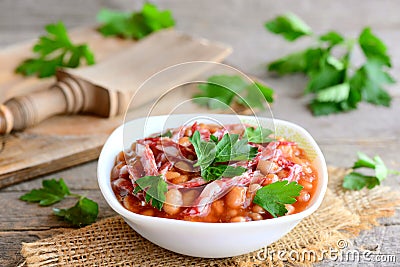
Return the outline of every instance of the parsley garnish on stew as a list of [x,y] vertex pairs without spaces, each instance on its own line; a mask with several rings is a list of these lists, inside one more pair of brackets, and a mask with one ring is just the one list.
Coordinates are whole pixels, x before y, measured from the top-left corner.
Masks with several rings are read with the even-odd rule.
[[87,44],[73,44],[68,35],[66,28],[62,22],[59,22],[55,24],[50,24],[45,27],[47,34],[46,36],[41,36],[38,42],[34,45],[33,50],[36,56],[35,58],[31,58],[24,61],[17,67],[15,71],[26,76],[36,75],[41,78],[48,77],[54,75],[58,67],[76,68],[81,65],[81,64],[84,59],[89,66],[95,63],[94,55]]
[[292,204],[296,202],[295,197],[299,196],[301,191],[303,187],[296,182],[287,183],[289,181],[277,181],[261,188],[257,191],[255,196],[253,202],[254,203],[260,206],[270,213],[273,217],[284,216],[288,211],[285,206],[285,204]]
[[273,131],[267,128],[259,127],[256,128],[252,127],[247,127],[245,130],[244,136],[246,136],[249,142],[258,143],[267,143],[272,141],[275,140],[269,137],[273,132]]
[[201,175],[205,180],[209,181],[218,179],[222,177],[232,177],[240,175],[247,170],[245,168],[240,166],[236,167],[228,165],[229,161],[251,160],[256,156],[258,149],[249,145],[247,139],[239,139],[239,135],[235,134],[225,134],[221,140],[218,140],[212,137],[211,141],[202,140],[199,131],[196,131],[190,139],[190,141],[193,145],[197,156],[197,162],[194,166],[199,166],[201,171]]
[[[388,72],[391,67],[391,60],[387,52],[387,48],[383,41],[376,36],[368,26],[364,28],[356,40],[346,38],[336,31],[332,31],[319,35],[315,35],[306,23],[293,14],[281,15],[267,22],[265,26],[268,31],[283,36],[286,40],[291,42],[306,36],[314,38],[315,44],[304,50],[289,54],[268,64],[269,71],[282,75],[297,73],[304,73],[308,78],[308,83],[305,89],[305,94],[311,94],[315,97],[310,103],[311,112],[316,116],[349,111],[356,109],[359,102],[363,101],[378,105],[389,106],[391,102],[391,97],[383,87],[387,84],[392,84],[396,82]],[[351,56],[357,43],[365,58],[365,62],[359,66],[352,66]]]
[[393,173],[400,174],[397,171],[388,169],[382,160],[379,156],[375,156],[373,159],[361,152],[358,152],[358,159],[354,164],[352,168],[355,169],[363,168],[370,169],[374,170],[374,175],[366,175],[362,173],[353,171],[345,176],[342,184],[344,188],[351,190],[360,190],[365,187],[371,189],[381,184],[382,181],[387,177],[389,173]]
[[55,215],[62,217],[67,221],[68,221],[75,226],[82,227],[80,226],[88,225],[96,221],[98,214],[98,204],[92,200],[80,195],[70,193],[70,190],[62,179],[57,180],[53,179],[49,180],[42,180],[42,188],[38,189],[34,189],[20,197],[21,200],[29,202],[38,202],[42,206],[48,206],[58,202],[69,196],[79,198],[78,202],[72,207],[67,209],[60,209],[54,208],[53,211]]
[[126,12],[114,11],[106,9],[101,10],[97,15],[97,20],[102,24],[98,30],[105,36],[119,36],[125,38],[141,39],[153,32],[176,25],[170,11],[168,10],[161,11],[154,4],[148,3],[144,3],[141,12],[131,12],[133,13]]
[[165,201],[165,195],[168,190],[167,184],[161,176],[145,176],[136,180],[135,183],[136,187],[134,189],[133,193],[136,194],[142,191],[145,191],[145,199],[146,203],[151,203],[151,205],[159,210],[161,210]]

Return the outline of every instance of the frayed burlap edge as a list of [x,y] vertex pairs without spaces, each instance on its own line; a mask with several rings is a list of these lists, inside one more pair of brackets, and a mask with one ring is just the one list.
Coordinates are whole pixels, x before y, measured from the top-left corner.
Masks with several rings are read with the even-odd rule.
[[[347,170],[339,168],[329,167],[329,186],[324,200],[321,206],[314,214],[303,220],[287,235],[271,245],[260,250],[243,256],[221,259],[210,259],[196,258],[180,255],[161,248],[147,241],[135,232],[118,216],[105,219],[82,229],[69,231],[63,234],[31,243],[23,243],[21,253],[25,257],[27,266],[162,266],[241,266],[245,267],[256,266],[283,266],[289,264],[300,266],[309,266],[316,262],[321,261],[324,257],[324,251],[331,249],[340,249],[338,242],[345,242],[359,234],[361,230],[369,229],[378,224],[377,219],[393,215],[396,206],[400,204],[400,198],[386,187],[379,187],[372,190],[346,191],[342,189],[341,182]],[[277,253],[283,251],[287,252],[283,260],[277,257]]]

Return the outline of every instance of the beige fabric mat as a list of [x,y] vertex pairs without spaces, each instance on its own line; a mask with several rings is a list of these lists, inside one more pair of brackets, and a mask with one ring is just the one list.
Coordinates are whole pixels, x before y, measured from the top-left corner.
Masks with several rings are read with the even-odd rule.
[[147,241],[135,232],[118,216],[108,218],[86,227],[32,243],[23,243],[22,254],[26,259],[25,263],[29,266],[182,266],[282,266],[287,264],[302,265],[309,265],[321,259],[322,250],[337,249],[343,244],[339,242],[346,242],[361,231],[378,224],[376,219],[393,215],[396,206],[400,204],[400,198],[386,187],[378,187],[372,190],[352,191],[344,191],[341,187],[341,182],[347,170],[330,167],[329,172],[330,179],[327,193],[321,207],[313,214],[299,223],[288,235],[268,247],[268,251],[296,251],[300,255],[306,251],[314,251],[318,257],[312,257],[306,260],[294,261],[289,259],[285,262],[278,260],[278,257],[265,257],[264,250],[260,250],[243,256],[221,259],[210,259],[196,258],[180,255],[161,248]]

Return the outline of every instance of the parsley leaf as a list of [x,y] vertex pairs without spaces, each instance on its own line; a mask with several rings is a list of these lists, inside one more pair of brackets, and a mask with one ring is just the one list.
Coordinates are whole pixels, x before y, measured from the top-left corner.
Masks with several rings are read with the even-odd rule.
[[378,105],[386,106],[390,106],[391,101],[391,97],[382,87],[383,84],[390,84],[394,83],[394,79],[384,70],[383,71],[382,66],[377,60],[369,60],[360,68],[358,75],[363,78],[358,85],[361,86],[358,88],[361,92],[362,99],[370,103]]
[[240,175],[246,171],[246,168],[240,166],[236,167],[227,165],[218,165],[214,166],[211,166],[207,168],[202,172],[202,176],[206,181],[210,181],[219,179],[221,177],[231,178]]
[[359,152],[357,153],[358,157],[357,161],[354,163],[353,168],[354,169],[364,167],[374,169],[376,164],[376,162],[365,154],[361,152]]
[[52,208],[55,215],[62,217],[66,220],[70,222],[74,225],[80,227],[91,224],[96,221],[98,214],[98,204],[92,200],[85,197],[80,197],[77,203],[72,207],[68,209],[62,209]]
[[168,190],[166,183],[161,176],[145,176],[136,180],[135,183],[136,187],[134,189],[133,193],[136,194],[141,191],[145,191],[145,200],[147,203],[151,203],[151,205],[159,210],[161,210],[165,201],[165,195]]
[[272,20],[266,22],[265,27],[270,31],[277,34],[281,34],[285,39],[289,41],[293,41],[303,36],[312,34],[311,28],[303,21],[295,15],[291,13],[284,14],[286,15],[279,16]]
[[202,91],[202,92],[193,96],[194,97],[193,102],[211,109],[227,109],[235,103],[248,108],[257,108],[264,109],[264,105],[265,101],[272,103],[273,101],[273,96],[274,90],[258,82],[255,82],[250,84],[242,79],[240,76],[234,75],[215,75],[208,78],[206,83],[198,85],[198,89]]
[[167,131],[157,136],[160,137],[166,137],[171,138],[173,135],[171,130],[167,130]]
[[[316,116],[349,111],[357,108],[359,102],[364,101],[377,105],[390,106],[391,97],[382,85],[395,83],[395,81],[387,71],[391,66],[391,60],[387,52],[387,48],[383,41],[376,36],[369,27],[364,28],[356,40],[349,39],[335,31],[329,31],[318,36],[311,34],[311,30],[304,28],[298,31],[289,25],[296,24],[290,15],[282,15],[268,22],[267,30],[273,33],[283,35],[287,40],[292,41],[302,36],[309,35],[314,39],[315,45],[299,52],[295,52],[273,61],[268,64],[268,71],[275,72],[281,75],[296,73],[304,73],[308,78],[308,83],[305,89],[305,94],[314,94],[309,105],[312,113]],[[350,61],[352,52],[357,43],[365,55],[366,62],[358,67],[352,66]]]
[[257,191],[255,196],[253,202],[254,203],[260,206],[270,213],[274,217],[283,216],[287,211],[285,204],[292,204],[296,202],[295,197],[299,196],[303,186],[302,186],[295,182],[288,183],[288,181],[277,181],[261,188]]
[[247,160],[251,159],[255,157],[258,151],[257,147],[248,146],[248,139],[243,139],[239,140],[239,134],[225,134],[221,140],[217,143],[216,148],[216,152],[214,162],[223,162],[234,161]]
[[199,131],[195,131],[195,132],[190,139],[190,141],[193,145],[197,156],[197,163],[193,166],[200,166],[201,170],[203,170],[209,166],[210,166],[213,161],[214,161],[216,153],[216,146],[215,142],[209,142],[202,140]]
[[350,90],[350,84],[348,83],[341,83],[343,84],[339,84],[329,87],[328,87],[320,91],[316,94],[316,99],[321,102],[340,102],[344,100],[348,99],[349,94]]
[[34,189],[20,197],[20,200],[31,202],[39,202],[39,205],[43,206],[47,206],[51,205],[60,201],[70,194],[70,192],[63,179],[57,180],[53,179],[51,180],[43,180],[42,183],[43,188],[39,189]]
[[379,61],[380,63],[389,67],[391,66],[391,61],[388,55],[387,54],[387,50],[386,46],[377,36],[372,33],[371,28],[367,27],[365,28],[364,28],[359,37],[359,43],[361,48],[365,55],[368,59],[374,59]]
[[170,11],[168,10],[161,11],[153,4],[145,2],[140,12],[127,13],[125,12],[114,11],[106,9],[101,10],[97,15],[97,19],[102,25],[98,30],[105,36],[119,36],[126,38],[140,39],[158,30],[171,27],[175,25],[175,22]]
[[360,190],[365,187],[371,189],[380,184],[387,177],[389,173],[397,173],[396,171],[388,169],[382,160],[379,156],[375,156],[373,159],[361,152],[358,152],[358,157],[357,161],[353,164],[353,169],[365,168],[374,170],[375,176],[364,175],[364,174],[357,172],[352,172],[346,175],[344,178],[342,186],[347,189],[352,190]]
[[33,51],[36,55],[36,57],[24,61],[17,67],[15,71],[26,76],[36,75],[41,78],[48,77],[54,75],[58,67],[76,68],[80,65],[83,59],[85,60],[88,65],[93,65],[95,61],[93,53],[86,44],[75,45],[71,42],[66,29],[62,22],[57,22],[59,23],[46,25],[45,28],[48,34],[40,37],[38,42],[33,46]]
[[234,161],[249,160],[255,157],[258,151],[257,147],[250,146],[247,139],[239,139],[239,135],[235,134],[225,134],[220,140],[210,137],[211,141],[206,141],[202,140],[199,132],[195,131],[190,140],[195,150],[197,157],[197,163],[193,166],[200,166],[201,176],[207,181],[215,180],[224,177],[232,177],[240,175],[247,170],[246,168],[240,167],[235,167],[228,165],[229,161]]
[[97,219],[98,213],[98,204],[95,202],[85,197],[76,194],[72,194],[62,178],[57,181],[55,179],[47,180],[42,181],[43,188],[38,189],[34,189],[24,195],[20,197],[21,200],[31,202],[39,202],[39,205],[44,206],[51,205],[58,202],[62,200],[67,196],[78,197],[79,199],[75,206],[68,209],[53,209],[54,214],[61,217],[70,222],[75,226],[79,227],[93,223]]
[[356,172],[351,172],[344,177],[343,186],[344,188],[352,190],[360,190],[365,187],[369,189],[371,189],[380,184],[379,180],[374,176],[369,176]]
[[268,136],[274,132],[271,130],[260,126],[256,128],[252,127],[247,127],[245,130],[244,136],[247,138],[249,142],[258,143],[267,143],[272,141],[274,140]]
[[280,75],[295,73],[303,73],[306,71],[307,65],[306,54],[309,50],[303,50],[305,51],[295,52],[283,57],[268,64],[268,71],[277,73]]
[[319,40],[329,43],[329,46],[332,47],[336,45],[344,42],[345,40],[345,38],[339,33],[335,31],[330,31],[324,34],[319,37]]

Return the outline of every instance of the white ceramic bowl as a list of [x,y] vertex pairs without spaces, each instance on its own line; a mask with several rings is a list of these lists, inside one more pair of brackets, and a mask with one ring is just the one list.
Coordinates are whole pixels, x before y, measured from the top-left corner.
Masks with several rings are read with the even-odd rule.
[[[98,182],[102,193],[107,202],[116,212],[120,214],[131,227],[142,236],[152,242],[162,247],[175,252],[191,256],[209,258],[218,258],[236,256],[254,251],[272,243],[284,236],[304,218],[310,215],[320,206],[327,188],[328,178],[326,163],[318,146],[310,134],[300,126],[289,122],[275,119],[272,124],[271,119],[263,118],[258,118],[259,122],[270,127],[274,124],[277,136],[282,136],[290,140],[295,141],[307,152],[319,174],[318,187],[308,207],[300,213],[266,220],[237,223],[213,223],[193,222],[146,216],[131,212],[123,207],[118,201],[111,187],[110,176],[116,155],[125,147],[129,147],[131,143],[149,134],[162,131],[167,123],[167,128],[178,127],[189,121],[193,120],[194,114],[181,115],[157,116],[132,120],[119,127],[110,135],[101,152],[98,163]],[[223,124],[237,123],[238,119],[246,123],[257,125],[255,117],[215,114],[206,114],[195,119],[201,121],[201,117],[209,117]]]

